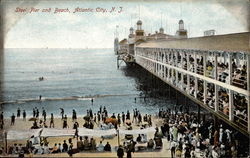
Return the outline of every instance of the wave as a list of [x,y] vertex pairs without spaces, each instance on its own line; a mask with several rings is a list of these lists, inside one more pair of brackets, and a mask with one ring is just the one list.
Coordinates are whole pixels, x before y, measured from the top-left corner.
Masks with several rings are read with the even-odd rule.
[[14,103],[21,104],[29,102],[35,102],[48,101],[52,101],[69,100],[80,100],[84,101],[89,100],[100,98],[108,97],[119,96],[128,96],[137,95],[135,94],[113,94],[99,95],[100,94],[96,95],[90,96],[92,95],[84,96],[77,96],[61,97],[55,97],[57,98],[51,97],[42,97],[41,100],[38,98],[32,98],[20,99],[9,101],[4,101],[0,102],[0,104],[12,104]]

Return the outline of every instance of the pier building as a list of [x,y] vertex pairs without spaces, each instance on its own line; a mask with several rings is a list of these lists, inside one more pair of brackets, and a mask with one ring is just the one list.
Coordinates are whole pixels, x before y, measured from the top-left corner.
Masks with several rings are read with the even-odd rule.
[[184,29],[184,24],[183,20],[179,20],[179,28],[176,32],[176,35],[170,35],[164,34],[163,30],[160,30],[161,38],[155,38],[156,34],[154,36],[150,35],[145,35],[142,29],[142,23],[139,19],[137,23],[137,28],[135,36],[131,31],[127,42],[120,42],[120,48],[126,46],[126,51],[123,51],[124,56],[123,60],[127,63],[136,63],[174,88],[213,114],[245,134],[250,134],[250,59],[250,51],[249,42],[250,32],[221,35],[217,35],[191,38],[187,38],[188,36],[187,30]]

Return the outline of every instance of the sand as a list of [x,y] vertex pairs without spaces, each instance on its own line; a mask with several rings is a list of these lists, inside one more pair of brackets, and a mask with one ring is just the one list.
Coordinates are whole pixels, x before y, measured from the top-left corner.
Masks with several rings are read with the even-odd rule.
[[[163,148],[160,150],[154,151],[136,152],[132,153],[133,158],[134,157],[170,157],[169,143],[165,137],[163,140]],[[14,126],[10,126],[10,119],[5,119],[5,124],[4,129],[5,131],[14,130],[21,130],[30,129],[33,123],[33,121],[28,121],[28,117],[26,121],[20,118],[17,118]],[[85,151],[83,152],[77,153],[72,156],[75,157],[117,157],[116,155],[116,151],[108,152],[99,152]],[[63,143],[63,140],[67,140],[73,137],[50,137],[46,139],[49,143],[49,146],[53,147],[55,143]],[[33,155],[33,157],[68,157],[68,153],[57,153],[59,154],[55,154]],[[118,138],[117,136],[112,139],[104,139],[103,142],[104,146],[108,141],[111,145],[112,149],[116,146],[118,146]],[[153,127],[154,127],[162,125],[162,120],[155,117],[152,117]],[[8,146],[10,146],[14,144],[15,143],[19,144],[23,144],[23,147],[26,143],[26,140],[10,141],[8,139]],[[55,118],[55,128],[62,128],[62,125],[63,121],[59,118]],[[70,129],[72,129],[73,125],[72,119],[68,117],[68,124]],[[78,118],[78,122],[80,127],[84,127],[82,126],[84,122],[83,118]],[[77,138],[72,138],[74,147],[73,148],[77,147],[76,146]],[[124,136],[125,135],[120,135],[120,144],[123,144]],[[97,146],[102,138],[95,137],[93,138],[96,139]],[[148,136],[148,140],[153,137],[153,133],[149,133]],[[139,128],[140,127],[133,123],[133,129]],[[50,119],[48,117],[47,119],[47,124],[49,127],[49,123]],[[9,157],[11,156],[16,157],[16,155],[5,155]],[[96,123],[94,128],[98,127]],[[120,128],[124,128],[123,124]],[[135,139],[138,136],[134,135]],[[124,156],[125,158],[126,156],[126,152]],[[27,156],[28,158],[28,155],[24,155]]]

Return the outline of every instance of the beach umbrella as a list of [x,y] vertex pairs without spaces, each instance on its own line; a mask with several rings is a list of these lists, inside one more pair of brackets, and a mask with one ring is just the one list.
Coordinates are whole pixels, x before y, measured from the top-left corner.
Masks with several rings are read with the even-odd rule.
[[105,124],[106,123],[118,124],[118,120],[114,118],[106,118]]

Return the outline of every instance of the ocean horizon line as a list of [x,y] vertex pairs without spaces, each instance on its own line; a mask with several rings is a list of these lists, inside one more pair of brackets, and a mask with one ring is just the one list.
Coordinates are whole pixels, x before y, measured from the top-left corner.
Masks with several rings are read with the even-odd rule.
[[50,48],[42,47],[40,48],[2,48],[5,49],[87,49],[85,50],[90,49],[94,50],[101,49],[114,49],[112,48],[60,48],[52,47]]

